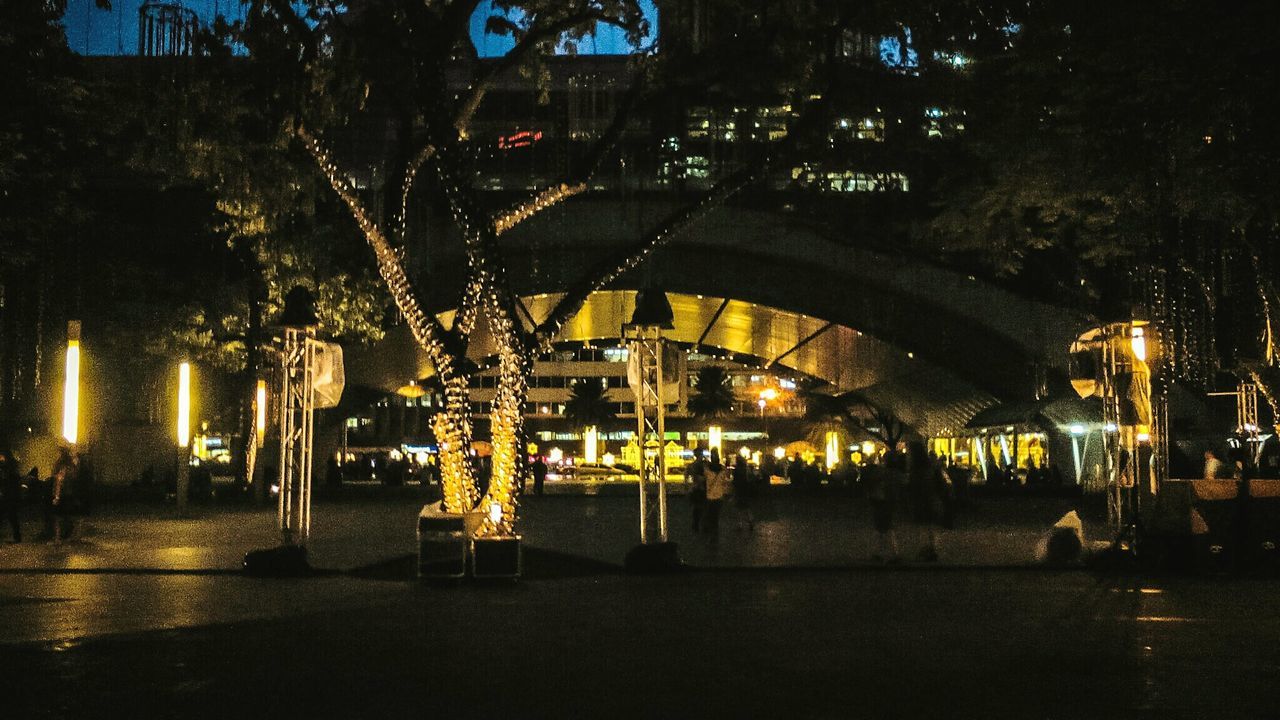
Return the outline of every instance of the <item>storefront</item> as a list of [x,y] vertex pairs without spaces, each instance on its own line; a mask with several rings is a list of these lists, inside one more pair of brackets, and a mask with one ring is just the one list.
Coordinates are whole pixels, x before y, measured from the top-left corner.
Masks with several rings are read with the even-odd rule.
[[1056,400],[1001,404],[980,411],[967,422],[963,431],[930,439],[930,449],[947,463],[972,468],[975,484],[1019,486],[1040,485],[1061,487],[1078,486],[1093,489],[1101,479],[1102,441],[1101,403],[1095,398],[1063,398]]

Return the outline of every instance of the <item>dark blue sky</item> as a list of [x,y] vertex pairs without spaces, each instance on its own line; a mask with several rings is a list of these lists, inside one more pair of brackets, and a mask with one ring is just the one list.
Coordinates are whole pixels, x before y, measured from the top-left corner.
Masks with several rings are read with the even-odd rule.
[[[93,8],[93,0],[69,0],[65,22],[68,44],[74,52],[91,55],[136,54],[138,9],[145,0],[113,0],[113,9],[107,13]],[[484,34],[485,19],[491,14],[491,0],[483,0],[471,23],[472,37],[481,56],[490,57],[505,54],[512,45],[510,39]],[[605,26],[579,44],[578,52],[584,54],[625,54],[633,51],[620,30],[611,26]],[[218,12],[234,20],[243,16],[243,7],[239,0],[183,0],[183,4],[197,13],[204,22],[209,22]],[[657,28],[657,12],[651,0],[641,0],[641,5],[651,25],[650,38],[641,45],[649,45]]]

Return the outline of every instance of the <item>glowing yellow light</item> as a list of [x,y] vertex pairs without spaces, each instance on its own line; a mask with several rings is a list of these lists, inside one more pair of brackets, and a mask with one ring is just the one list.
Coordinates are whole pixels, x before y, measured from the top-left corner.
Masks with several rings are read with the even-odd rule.
[[748,447],[744,446],[739,451],[740,456],[744,458],[750,458],[752,453]]
[[177,423],[176,433],[178,447],[185,448],[190,445],[190,425],[191,403],[190,389],[191,379],[191,368],[189,363],[184,362],[179,365],[179,377]]
[[615,456],[611,452],[607,452],[602,456],[601,460],[604,465],[610,467],[614,466],[616,462]]
[[762,455],[760,451],[754,451],[751,456],[751,462],[756,465],[760,465]]
[[1145,443],[1150,441],[1150,434],[1147,432],[1140,432],[1136,434],[1136,440],[1141,443]]
[[491,502],[488,507],[488,514],[489,520],[493,523],[498,523],[502,520],[503,512],[501,503],[497,502]]
[[827,431],[825,438],[825,461],[828,471],[839,462],[840,454],[840,447],[839,436],[836,431]]
[[397,394],[406,398],[413,399],[420,398],[426,394],[426,390],[422,387],[417,385],[416,381],[412,380],[406,385],[401,387],[396,390]]
[[767,401],[771,401],[777,398],[778,396],[777,390],[773,388],[766,388],[761,390],[759,394],[761,399]]
[[77,443],[79,412],[79,378],[80,348],[78,339],[70,339],[68,343],[66,357],[66,372],[64,388],[63,436],[66,441],[73,444]]
[[266,385],[265,380],[257,380],[255,399],[255,427],[257,440],[257,444],[260,448],[264,445],[266,430]]
[[596,426],[589,426],[584,429],[584,459],[586,463],[593,464],[597,463],[598,459],[598,432]]
[[1133,327],[1131,333],[1131,346],[1133,354],[1137,360],[1145,362],[1147,357],[1145,335],[1144,329],[1140,327]]
[[415,454],[414,458],[418,465],[424,465],[428,464],[429,460],[429,454],[424,451],[420,451]]
[[719,426],[710,426],[708,429],[708,447],[712,449],[722,450],[722,428]]
[[563,461],[563,451],[557,447],[552,447],[548,453],[548,461],[553,464],[557,464]]
[[403,458],[403,454],[400,450],[392,449],[389,453],[389,458],[394,461],[398,461]]
[[780,446],[773,449],[773,454],[774,458],[780,460],[785,458],[785,448]]
[[527,450],[528,454],[533,455],[537,455],[539,450],[538,444],[534,442],[528,442],[527,445]]
[[864,456],[870,456],[874,453],[875,449],[875,444],[871,441],[864,441],[861,446],[861,451]]

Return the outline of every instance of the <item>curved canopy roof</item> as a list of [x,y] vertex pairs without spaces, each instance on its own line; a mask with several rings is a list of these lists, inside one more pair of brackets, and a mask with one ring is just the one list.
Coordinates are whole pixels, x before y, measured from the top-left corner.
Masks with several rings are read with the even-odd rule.
[[[788,369],[825,382],[824,390],[833,394],[858,392],[877,405],[886,408],[924,435],[961,428],[972,415],[995,402],[994,397],[973,387],[946,370],[854,328],[799,313],[721,297],[668,293],[674,316],[674,328],[665,332],[668,339],[691,347],[716,348],[734,354],[736,361],[765,368]],[[370,351],[354,351],[348,363],[352,380],[393,390],[412,378],[425,378],[433,374],[430,364],[406,332],[394,333]],[[636,291],[616,290],[595,293],[556,339],[563,342],[619,339],[622,325],[630,320],[635,307]],[[522,299],[529,321],[541,321],[561,298],[560,294],[541,294]],[[481,321],[471,342],[469,354],[478,361],[496,354],[496,347]],[[442,323],[451,324],[452,313],[441,314]]]

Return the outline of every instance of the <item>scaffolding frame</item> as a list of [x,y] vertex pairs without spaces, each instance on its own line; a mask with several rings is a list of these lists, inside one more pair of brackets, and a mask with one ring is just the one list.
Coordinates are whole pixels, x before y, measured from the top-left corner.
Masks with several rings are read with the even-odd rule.
[[280,448],[278,513],[278,526],[285,545],[305,545],[310,532],[314,427],[314,377],[317,342],[314,326],[283,327],[284,339],[280,354],[281,362],[279,405]]
[[641,543],[667,542],[668,537],[668,517],[664,445],[665,439],[665,407],[663,396],[666,380],[663,376],[662,362],[665,354],[665,341],[658,326],[626,326],[624,335],[638,371],[638,382],[633,388],[636,397],[637,441],[641,451],[639,461],[639,507]]

